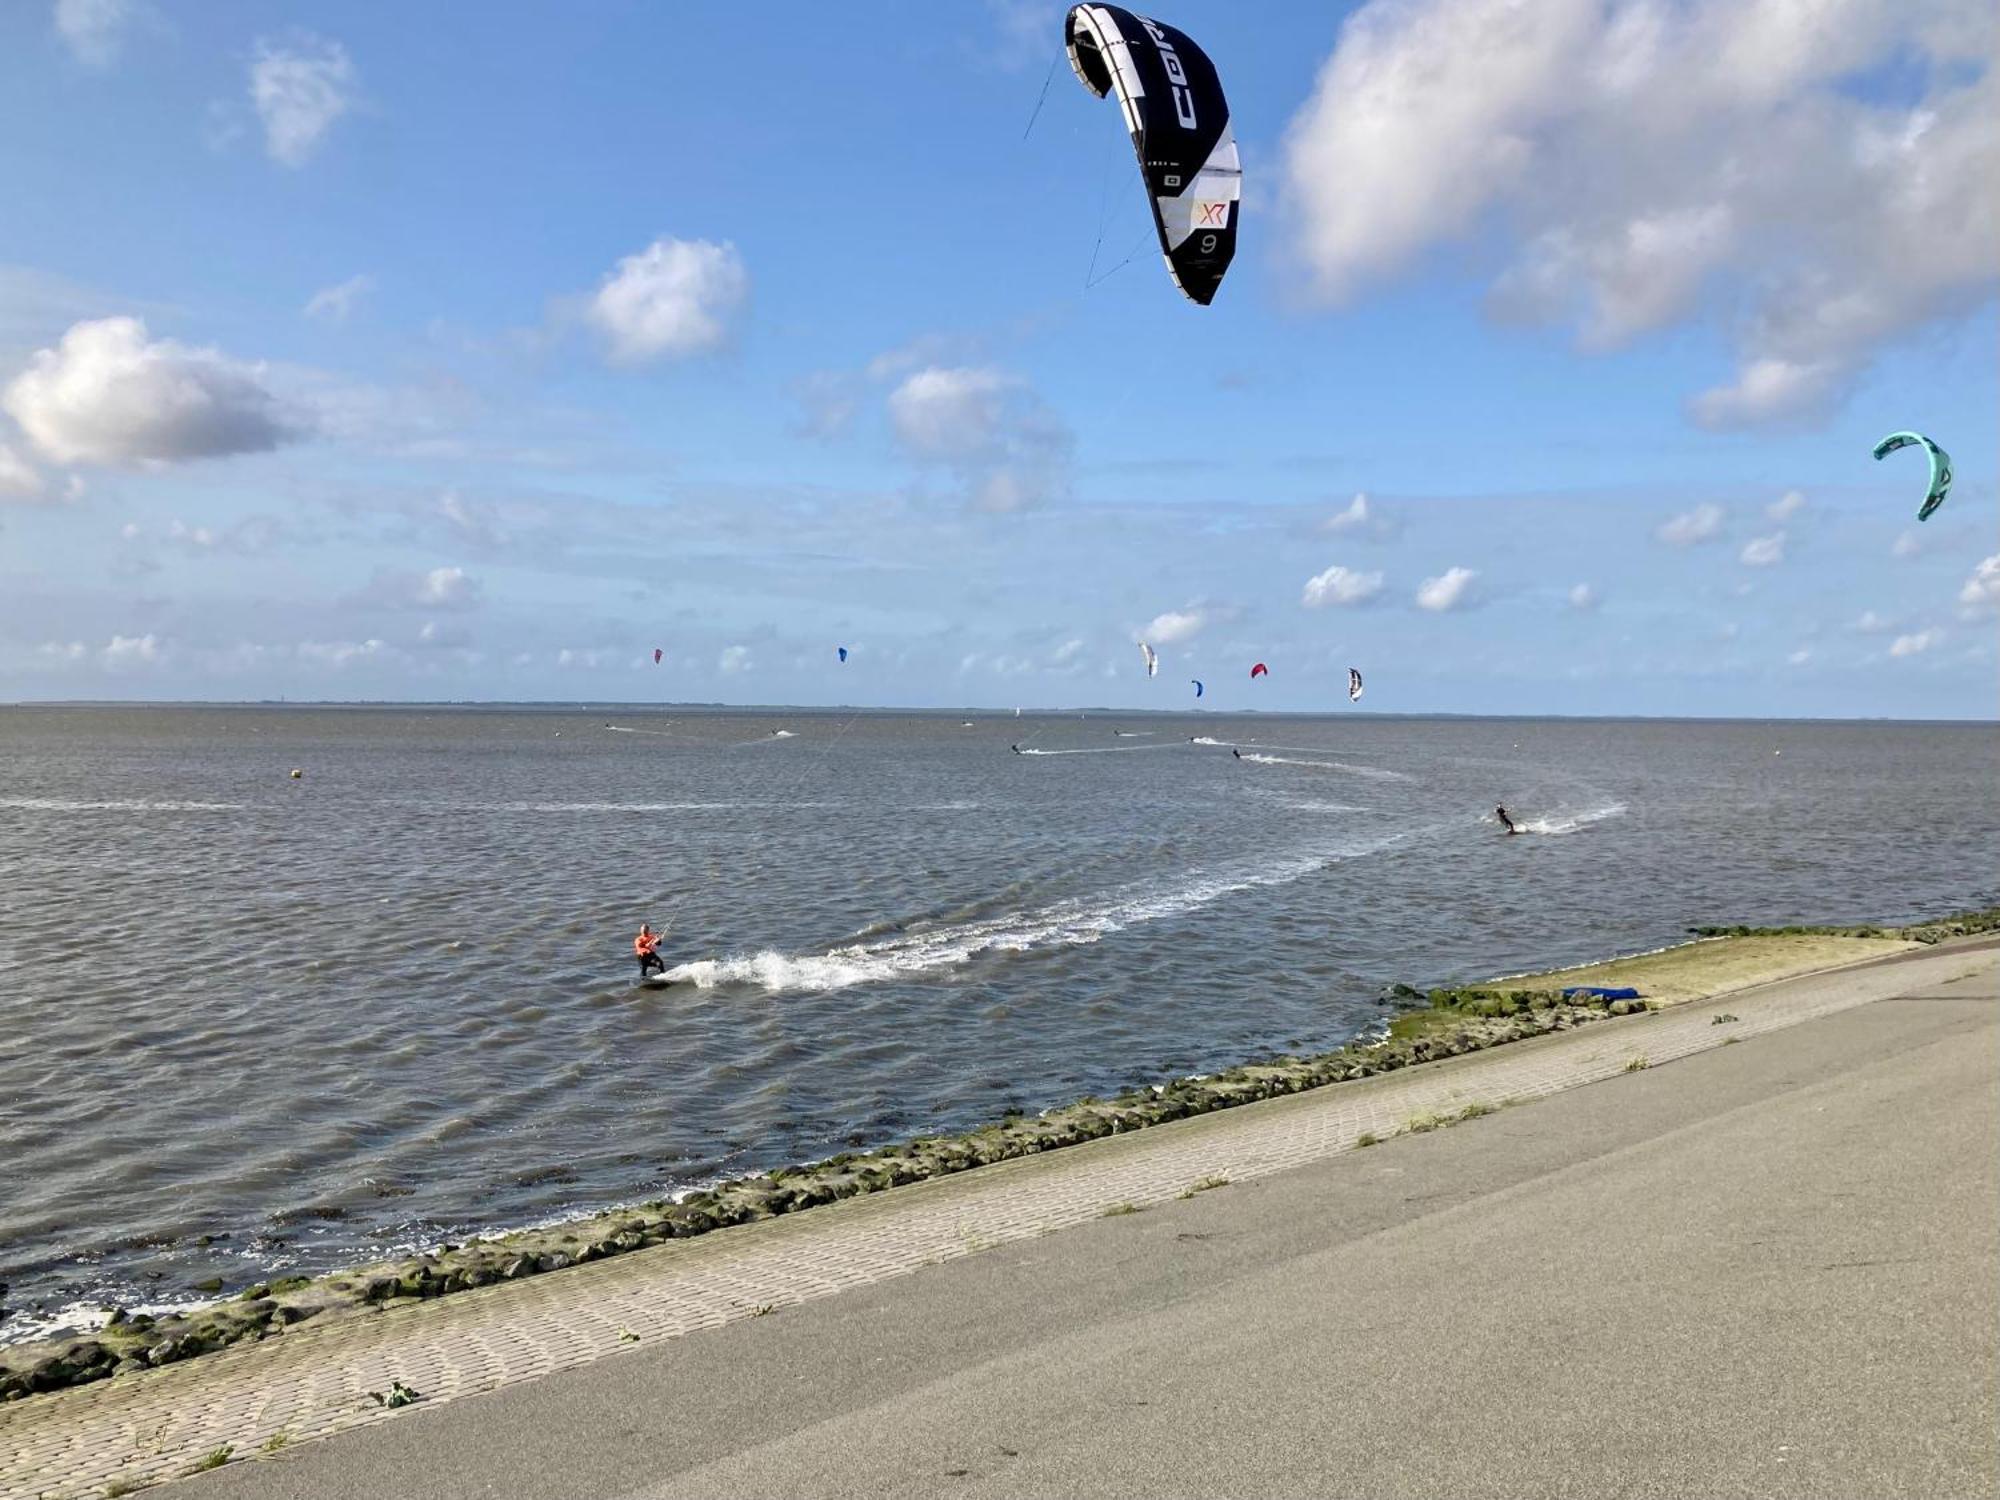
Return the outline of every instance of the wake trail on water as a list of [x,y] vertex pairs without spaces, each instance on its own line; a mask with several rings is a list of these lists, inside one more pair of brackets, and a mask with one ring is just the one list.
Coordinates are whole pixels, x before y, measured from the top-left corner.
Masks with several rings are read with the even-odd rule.
[[1162,744],[1145,746],[1106,746],[1066,748],[1037,748],[1027,747],[1020,749],[1018,753],[1024,756],[1058,756],[1081,755],[1185,749],[1181,744]]
[[1243,761],[1269,765],[1283,765],[1328,770],[1371,779],[1407,781],[1415,779],[1406,774],[1379,768],[1359,766],[1336,761],[1305,759],[1244,750],[1240,757]]
[[848,943],[819,954],[788,955],[768,950],[749,955],[690,961],[668,969],[666,978],[707,990],[730,986],[757,986],[770,993],[837,990],[861,984],[948,971],[989,953],[1016,953],[1090,945],[1127,928],[1186,914],[1240,892],[1291,883],[1337,862],[1374,853],[1426,830],[1417,829],[1350,841],[1333,849],[1295,854],[1276,863],[1197,876],[1174,885],[1150,886],[1134,883],[1025,910],[897,932],[879,938]]
[[244,810],[246,804],[184,800],[84,800],[26,797],[0,797],[0,810],[52,812],[219,812]]
[[1545,835],[1562,835],[1582,831],[1602,821],[1623,815],[1627,809],[1625,803],[1613,801],[1573,814],[1559,813],[1533,819],[1515,819],[1515,826],[1524,832]]

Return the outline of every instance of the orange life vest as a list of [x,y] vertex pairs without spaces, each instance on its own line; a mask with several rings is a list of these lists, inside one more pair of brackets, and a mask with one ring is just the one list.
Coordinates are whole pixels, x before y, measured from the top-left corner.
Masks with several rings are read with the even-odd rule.
[[634,947],[635,955],[642,957],[652,955],[656,949],[659,935],[648,932],[642,932],[634,938]]

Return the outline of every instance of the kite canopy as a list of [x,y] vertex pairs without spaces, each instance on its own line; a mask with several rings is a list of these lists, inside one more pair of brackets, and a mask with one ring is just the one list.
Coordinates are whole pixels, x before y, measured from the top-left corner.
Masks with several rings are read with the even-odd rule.
[[656,647],[653,652],[653,661],[656,666],[661,663],[663,656],[663,650]]
[[1194,303],[1209,305],[1234,255],[1242,174],[1226,101],[1213,63],[1184,32],[1113,5],[1081,4],[1070,9],[1064,30],[1069,59],[1081,83],[1099,99],[1115,88],[1146,188],[1161,249],[1176,284]]
[[1944,502],[1953,478],[1950,456],[1926,435],[1910,431],[1899,431],[1889,435],[1875,445],[1872,456],[1879,461],[1895,450],[1921,444],[1928,452],[1930,470],[1928,491],[1918,513],[1918,521],[1924,521]]
[[1357,669],[1350,667],[1348,671],[1349,682],[1348,695],[1351,702],[1359,701],[1363,694],[1363,680],[1362,675]]
[[848,649],[844,645],[837,648],[837,657],[840,662],[846,662],[849,654]]
[[1156,675],[1158,658],[1155,649],[1148,643],[1142,641],[1138,643],[1144,660],[1146,673],[1149,678]]
[[1194,691],[1194,696],[1198,699],[1202,697],[1204,693],[1204,684],[1199,680],[1191,680]]
[[1259,677],[1268,675],[1269,668],[1263,662],[1257,662],[1250,670],[1249,676],[1254,680]]

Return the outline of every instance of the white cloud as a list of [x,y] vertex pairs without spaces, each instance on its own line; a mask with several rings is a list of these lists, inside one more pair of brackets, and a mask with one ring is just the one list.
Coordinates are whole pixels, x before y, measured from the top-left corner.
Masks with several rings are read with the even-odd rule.
[[1415,601],[1419,608],[1435,612],[1441,612],[1469,606],[1473,602],[1471,587],[1478,575],[1475,570],[1455,565],[1441,575],[1425,580],[1416,592]]
[[1776,501],[1766,508],[1766,514],[1769,519],[1775,522],[1783,523],[1799,512],[1807,503],[1806,498],[1801,491],[1794,489],[1786,492]]
[[115,634],[99,654],[104,665],[111,668],[119,668],[152,664],[158,661],[162,654],[161,644],[151,632],[142,636],[130,637]]
[[1787,534],[1781,530],[1771,535],[1752,539],[1745,544],[1739,555],[1739,560],[1744,566],[1759,567],[1775,566],[1783,561]]
[[75,323],[55,348],[35,352],[27,369],[0,392],[0,407],[11,415],[40,454],[55,463],[146,465],[271,450],[305,434],[304,417],[288,410],[263,384],[263,367],[233,361],[214,349],[189,348],[167,340],[149,341],[144,323],[132,317],[116,317]]
[[1725,513],[1718,504],[1704,502],[1687,511],[1671,518],[1657,529],[1655,535],[1660,541],[1676,547],[1686,547],[1711,540],[1720,533]]
[[1068,666],[1074,662],[1085,648],[1086,642],[1080,638],[1072,638],[1053,650],[1050,657],[1051,664],[1058,667]]
[[1194,606],[1186,610],[1164,612],[1153,619],[1139,633],[1140,638],[1157,646],[1177,644],[1193,638],[1205,627],[1209,619],[1208,611]]
[[56,0],[53,18],[56,29],[77,59],[89,66],[106,67],[116,59],[123,33],[133,14],[132,0]]
[[1397,528],[1365,492],[1357,492],[1346,507],[1322,523],[1321,530],[1334,534],[1353,534],[1378,540],[1392,536]]
[[271,158],[290,168],[304,165],[336,121],[352,107],[356,74],[347,52],[340,43],[301,32],[282,44],[263,38],[257,43],[249,72],[249,93],[265,132],[266,149]]
[[[1351,15],[1285,141],[1284,174],[1295,249],[1319,295],[1333,301],[1411,267],[1440,246],[1494,230],[1509,256],[1492,285],[1496,313],[1574,327],[1584,348],[1607,348],[1679,321],[1710,320],[1734,334],[1738,374],[1689,403],[1694,420],[1716,426],[1812,416],[1830,406],[1883,345],[1982,303],[1993,286],[2000,185],[2000,107],[1986,0],[1691,0],[1675,4],[1622,0],[1370,0]],[[1895,57],[1900,97],[1862,78]]]
[[1921,653],[1942,642],[1945,634],[1940,630],[1933,628],[1910,634],[1898,635],[1889,647],[1889,655],[1897,659]]
[[1302,605],[1311,608],[1334,606],[1347,607],[1361,604],[1376,596],[1384,586],[1383,572],[1360,572],[1335,564],[1309,579],[1303,588]]
[[1907,559],[1919,555],[1923,549],[1922,541],[1914,530],[1904,529],[1896,538],[1890,549],[1892,556],[1899,559]]
[[1864,611],[1854,622],[1853,629],[1863,633],[1883,633],[1895,628],[1896,622],[1872,609]]
[[1980,561],[1960,591],[1958,598],[1960,604],[1968,613],[2000,612],[2000,552]]
[[358,301],[374,289],[375,281],[370,275],[360,274],[338,283],[321,289],[313,294],[301,310],[306,318],[333,322],[344,322]]
[[441,566],[424,571],[401,570],[387,567],[377,568],[364,588],[350,597],[348,602],[357,606],[386,609],[463,610],[476,608],[482,601],[482,587],[477,579],[460,566]]
[[1573,586],[1568,593],[1568,601],[1571,607],[1580,611],[1594,610],[1601,600],[1597,590],[1592,584],[1585,582]]
[[1813,653],[1810,648],[1800,648],[1789,653],[1786,659],[1789,664],[1795,666],[1804,665],[1812,659]]
[[81,641],[65,642],[46,642],[37,647],[37,654],[61,662],[80,662],[88,655],[88,647]]
[[753,666],[751,648],[743,645],[730,645],[723,650],[718,659],[718,671],[725,675],[737,675],[751,670]]
[[435,620],[425,622],[418,632],[417,641],[420,647],[431,650],[463,650],[471,646],[471,636],[464,626]]
[[303,661],[336,669],[342,669],[357,662],[365,662],[392,657],[397,654],[395,648],[379,638],[371,638],[364,641],[302,642],[296,647],[296,655]]
[[1709,388],[1692,397],[1687,408],[1695,424],[1719,431],[1812,417],[1830,405],[1837,383],[1848,373],[1841,367],[1826,361],[1800,363],[1773,357],[1748,361],[1733,383]]
[[911,373],[888,395],[887,408],[892,430],[901,447],[916,461],[948,467],[960,479],[970,500],[984,510],[1005,511],[1024,509],[1065,492],[1071,435],[1025,382],[992,368],[929,366]]
[[601,649],[563,648],[556,653],[555,663],[559,668],[570,669],[594,670],[615,659],[617,653]]
[[0,500],[39,500],[46,496],[46,483],[42,475],[30,465],[7,444],[0,442]]
[[585,317],[606,339],[609,357],[620,364],[639,364],[665,358],[679,358],[710,351],[724,345],[749,294],[750,276],[733,244],[662,237],[639,253],[622,258],[587,304]]

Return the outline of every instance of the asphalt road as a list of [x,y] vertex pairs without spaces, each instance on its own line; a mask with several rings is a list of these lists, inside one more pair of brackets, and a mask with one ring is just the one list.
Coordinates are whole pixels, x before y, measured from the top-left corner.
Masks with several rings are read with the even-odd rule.
[[1991,949],[1966,955],[1979,974],[1325,1163],[1029,1241],[349,1433],[176,1486],[190,1497],[329,1497],[1100,1496],[1991,1496],[2000,1491],[2000,992]]

